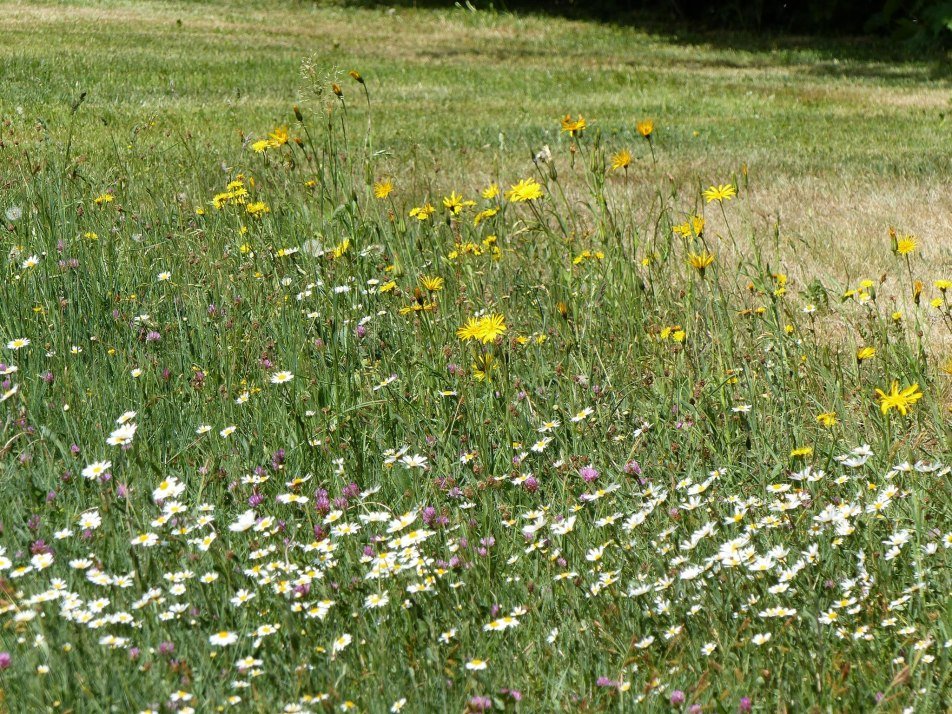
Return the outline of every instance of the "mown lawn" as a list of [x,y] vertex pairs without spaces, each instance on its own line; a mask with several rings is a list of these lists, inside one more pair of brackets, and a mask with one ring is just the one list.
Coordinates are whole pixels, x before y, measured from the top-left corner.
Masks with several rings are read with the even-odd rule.
[[[557,142],[559,117],[580,111],[614,141],[634,141],[634,122],[646,116],[655,119],[657,148],[665,154],[665,168],[676,184],[709,181],[747,166],[764,215],[782,217],[793,237],[806,240],[841,279],[884,266],[867,264],[857,247],[882,238],[881,225],[898,223],[934,239],[929,259],[948,261],[940,237],[952,230],[949,182],[950,80],[935,61],[896,61],[896,49],[864,42],[757,41],[746,36],[734,39],[748,50],[730,49],[728,39],[679,41],[633,28],[463,10],[357,9],[306,3],[283,4],[162,2],[7,3],[2,14],[3,107],[8,114],[18,107],[43,126],[42,134],[63,143],[71,106],[84,91],[88,97],[75,118],[75,151],[92,183],[109,183],[108,157],[133,140],[156,150],[150,174],[183,169],[188,176],[208,178],[210,155],[235,156],[242,136],[288,122],[291,104],[302,99],[301,61],[307,56],[323,71],[359,69],[368,80],[375,112],[378,147],[389,152],[393,172],[407,166],[433,167],[431,182],[438,191],[475,185],[493,175],[498,167],[522,167],[543,144]],[[359,117],[363,99],[353,92],[349,111]]]

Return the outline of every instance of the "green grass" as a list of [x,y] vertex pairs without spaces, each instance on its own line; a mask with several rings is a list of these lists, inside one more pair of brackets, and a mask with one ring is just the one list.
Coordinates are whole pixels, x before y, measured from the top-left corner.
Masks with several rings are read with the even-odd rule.
[[[65,142],[71,107],[83,91],[88,97],[75,117],[74,155],[91,185],[106,188],[126,176],[115,168],[115,151],[131,143],[148,149],[147,177],[174,171],[182,191],[211,181],[221,160],[231,164],[239,154],[241,135],[261,136],[268,128],[289,122],[291,104],[302,99],[301,60],[308,55],[321,69],[360,70],[371,83],[379,148],[389,152],[381,166],[400,177],[410,167],[424,167],[434,192],[476,186],[504,171],[525,171],[530,156],[544,144],[559,142],[558,119],[566,113],[585,113],[614,144],[637,145],[634,122],[649,116],[657,123],[656,142],[675,187],[715,181],[748,166],[766,225],[779,218],[788,226],[790,241],[808,243],[829,277],[843,281],[884,272],[886,265],[864,261],[856,247],[883,241],[884,226],[898,224],[928,239],[927,258],[947,265],[952,257],[941,239],[951,229],[952,198],[938,187],[948,180],[949,80],[942,66],[926,61],[897,61],[894,48],[864,42],[841,43],[735,38],[742,49],[730,49],[720,35],[679,40],[634,29],[539,17],[520,17],[462,10],[352,9],[303,3],[263,7],[248,3],[4,3],[3,32],[4,85],[0,93],[7,114],[22,106],[24,131],[6,134],[8,140]],[[351,114],[364,110],[360,96],[351,96]],[[643,174],[645,156],[639,151],[635,172]]]
[[[0,711],[386,711],[405,698],[404,711],[706,711],[948,711],[952,652],[949,337],[952,331],[944,160],[948,82],[929,64],[875,61],[875,46],[794,44],[740,51],[561,19],[429,10],[181,3],[35,4],[4,4],[2,198],[5,225],[0,306]],[[483,315],[502,315],[506,329],[474,341],[459,329]],[[511,202],[506,189],[529,176],[540,182],[538,199]],[[890,251],[889,225],[918,238],[905,258]],[[256,153],[250,144],[286,124],[292,140]],[[591,121],[579,138],[559,130],[566,112]],[[730,182],[738,196],[709,203],[701,189]],[[609,170],[612,155],[627,147],[635,157],[627,172]],[[443,203],[453,190],[474,203],[453,214]],[[635,119],[655,119],[652,144],[635,133]],[[337,67],[344,100],[335,97],[324,74]],[[375,198],[374,183],[390,176],[394,193]],[[423,221],[408,214],[429,202],[435,211]],[[365,76],[369,103],[348,69]],[[704,230],[682,228],[697,213]],[[552,160],[530,160],[546,144]]]
[[299,3],[263,8],[251,3],[4,3],[4,99],[8,110],[18,103],[61,135],[68,108],[82,90],[90,93],[79,122],[83,150],[99,154],[149,120],[157,120],[161,144],[182,159],[176,140],[188,131],[202,147],[234,150],[238,132],[285,120],[301,84],[299,70],[305,54],[322,67],[357,68],[371,81],[379,114],[378,137],[402,158],[414,147],[445,164],[458,164],[455,152],[465,147],[464,166],[501,153],[509,163],[556,136],[555,121],[564,114],[582,112],[596,119],[606,133],[631,139],[634,120],[648,115],[659,121],[659,138],[677,163],[745,161],[770,181],[778,171],[789,179],[807,173],[829,177],[848,173],[860,179],[935,179],[948,170],[942,152],[948,137],[949,81],[925,63],[894,64],[874,61],[876,50],[833,45],[819,50],[780,42],[775,49],[738,51],[704,44],[679,43],[631,29],[536,17],[523,18],[462,10],[354,10]]

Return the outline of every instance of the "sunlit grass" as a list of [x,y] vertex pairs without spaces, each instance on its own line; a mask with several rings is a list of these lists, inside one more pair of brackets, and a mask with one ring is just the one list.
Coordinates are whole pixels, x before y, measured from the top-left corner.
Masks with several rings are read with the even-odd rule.
[[[951,502],[949,486],[952,272],[929,211],[893,182],[906,171],[936,177],[934,117],[887,146],[863,112],[831,97],[826,109],[855,128],[825,135],[792,103],[774,117],[791,131],[749,134],[725,88],[740,80],[781,87],[792,58],[682,47],[629,30],[506,15],[322,8],[146,4],[78,5],[74,33],[57,5],[10,5],[4,20],[17,54],[3,132],[5,257],[0,285],[0,500],[0,706],[13,711],[642,711],[943,711],[949,707]],[[642,85],[638,108],[601,82],[636,52],[631,39],[662,63],[654,70],[706,88],[693,113],[665,81]],[[943,86],[923,76],[898,80],[797,79],[825,92],[844,87],[903,102]],[[801,201],[811,180],[828,187],[852,170],[881,188],[895,216],[851,211],[855,182]],[[810,221],[830,213],[857,230],[850,248],[831,245]],[[429,45],[412,33],[383,36],[410,18],[419,33],[446,31]],[[37,23],[63,30],[43,48],[26,32]],[[525,73],[505,72],[493,51],[524,56]],[[798,73],[825,60],[794,52]],[[52,72],[74,57],[78,74]],[[324,37],[341,48],[302,47]],[[728,54],[739,66],[711,69]]]

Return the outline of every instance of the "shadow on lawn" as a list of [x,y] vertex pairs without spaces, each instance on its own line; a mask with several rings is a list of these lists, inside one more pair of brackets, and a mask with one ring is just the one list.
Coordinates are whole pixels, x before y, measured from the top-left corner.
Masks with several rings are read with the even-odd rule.
[[[513,0],[496,3],[495,9],[482,9],[483,3],[477,3],[478,12],[501,12],[559,18],[635,29],[685,47],[703,46],[721,50],[733,50],[762,56],[763,66],[794,66],[819,76],[868,78],[891,82],[952,79],[952,60],[948,52],[920,47],[882,37],[787,34],[767,31],[756,32],[708,28],[703,25],[660,13],[603,13],[593,4],[593,9],[573,3]],[[466,11],[466,2],[453,3],[446,0],[391,0],[385,3],[374,0],[344,0],[345,5],[369,8],[421,8]],[[704,66],[748,68],[750,63],[733,62],[728,58],[703,61]]]

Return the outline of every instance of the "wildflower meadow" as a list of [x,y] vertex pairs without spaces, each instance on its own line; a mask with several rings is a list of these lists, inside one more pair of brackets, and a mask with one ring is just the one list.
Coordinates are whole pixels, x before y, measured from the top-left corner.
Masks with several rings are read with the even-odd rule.
[[387,113],[374,106],[380,83],[360,66],[329,66],[300,54],[293,95],[272,123],[248,119],[219,151],[170,133],[188,158],[169,160],[146,137],[162,123],[117,136],[93,159],[80,148],[85,95],[75,94],[51,136],[24,105],[2,104],[0,346],[0,711],[19,712],[944,712],[952,709],[952,411],[952,261],[922,257],[949,237],[918,232],[919,215],[871,227],[876,239],[855,248],[861,259],[887,268],[847,278],[787,237],[794,227],[758,204],[757,177],[741,159],[682,179],[672,177],[664,112],[632,106],[624,131],[603,131],[598,113],[580,101],[549,117],[550,129],[469,176],[445,175],[389,146]]

